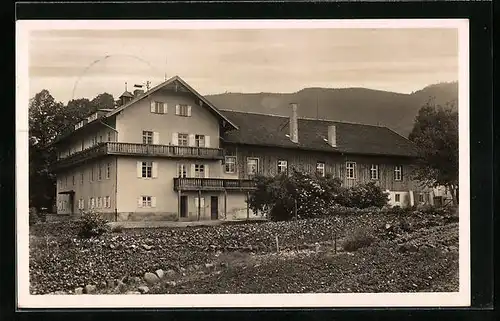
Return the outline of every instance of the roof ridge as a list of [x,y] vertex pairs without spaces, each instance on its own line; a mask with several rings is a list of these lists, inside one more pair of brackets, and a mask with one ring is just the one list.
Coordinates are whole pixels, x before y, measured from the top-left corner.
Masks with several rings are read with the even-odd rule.
[[267,116],[277,117],[288,118],[289,118],[289,116],[273,114],[265,113],[254,112],[246,111],[233,110],[227,109],[218,109],[221,111],[225,111],[241,113],[252,114]]
[[[323,119],[308,117],[298,117],[299,120],[311,120],[328,122],[332,122],[350,124],[378,127],[383,128],[388,128],[387,126],[381,125],[370,124],[358,122],[345,121],[328,119]],[[245,111],[234,110],[224,109],[220,109],[218,110],[225,111],[241,113],[252,114],[267,116],[276,117],[286,118],[289,118],[289,116],[273,114]]]

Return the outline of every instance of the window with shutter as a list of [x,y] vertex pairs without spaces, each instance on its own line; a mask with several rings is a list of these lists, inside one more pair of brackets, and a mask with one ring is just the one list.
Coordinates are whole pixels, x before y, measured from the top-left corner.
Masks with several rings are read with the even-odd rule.
[[180,146],[189,146],[189,135],[184,133],[177,133],[178,141],[177,145]]
[[195,164],[195,177],[198,178],[204,178],[205,176],[205,165],[201,164]]
[[153,144],[153,132],[151,131],[144,131],[142,132],[143,144]]
[[198,147],[205,147],[205,135],[195,135],[195,146]]

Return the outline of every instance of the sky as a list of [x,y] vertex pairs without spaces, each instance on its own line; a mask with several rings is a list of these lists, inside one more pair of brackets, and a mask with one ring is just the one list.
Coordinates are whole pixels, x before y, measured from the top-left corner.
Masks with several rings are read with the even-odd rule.
[[48,89],[57,101],[66,102],[71,99],[84,97],[91,99],[101,93],[108,92],[116,98],[124,91],[126,81],[130,92],[135,84],[144,84],[147,80],[154,86],[177,74],[203,95],[230,92],[293,92],[309,87],[341,88],[350,87],[363,87],[405,93],[410,93],[431,84],[458,80],[458,30],[449,28],[419,29],[324,29],[261,29],[129,30],[35,30],[30,32],[29,55],[30,98],[43,89]]

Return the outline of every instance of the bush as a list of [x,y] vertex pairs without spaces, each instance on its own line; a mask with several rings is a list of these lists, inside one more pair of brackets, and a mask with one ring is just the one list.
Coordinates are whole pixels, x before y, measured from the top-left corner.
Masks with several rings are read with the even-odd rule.
[[122,233],[124,228],[123,227],[122,225],[116,225],[112,227],[111,230],[112,233]]
[[91,210],[87,212],[86,211],[82,212],[81,220],[79,226],[78,236],[81,238],[90,238],[102,235],[110,230],[106,220],[102,218],[99,214]]
[[353,207],[362,209],[371,207],[375,207],[379,208],[387,205],[388,201],[388,194],[382,191],[382,189],[373,182],[370,182],[365,184],[361,184],[344,190],[344,194],[341,205],[349,207]]
[[352,235],[348,236],[344,242],[343,247],[345,251],[352,252],[358,250],[358,249],[370,246],[374,241],[375,239],[373,235],[366,229],[357,229]]
[[290,174],[283,174],[272,177],[259,176],[255,178],[257,189],[250,194],[249,205],[252,210],[264,213],[269,213],[269,219],[276,221],[285,221],[295,218],[295,211],[297,219],[320,217],[330,214],[331,208],[338,205],[347,207],[372,210],[376,208],[380,208],[386,205],[388,201],[387,194],[372,182],[347,189],[341,186],[341,180],[330,175],[323,177],[308,174],[292,169]]

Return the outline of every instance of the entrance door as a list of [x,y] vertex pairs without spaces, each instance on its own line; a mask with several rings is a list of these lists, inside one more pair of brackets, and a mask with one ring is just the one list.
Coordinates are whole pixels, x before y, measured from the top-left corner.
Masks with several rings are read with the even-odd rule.
[[218,218],[218,197],[216,196],[211,196],[211,219],[213,220],[217,220]]
[[180,217],[182,218],[186,218],[187,216],[187,196],[181,196],[180,199]]

